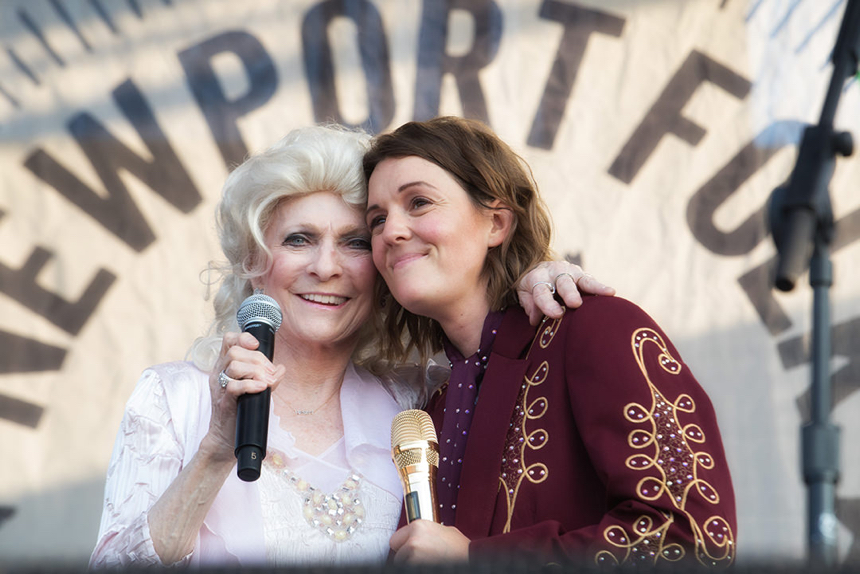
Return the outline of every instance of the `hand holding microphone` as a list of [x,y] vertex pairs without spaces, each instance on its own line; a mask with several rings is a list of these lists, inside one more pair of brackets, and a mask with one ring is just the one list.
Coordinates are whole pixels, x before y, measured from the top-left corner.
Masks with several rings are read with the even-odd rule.
[[419,410],[405,410],[394,417],[391,430],[392,458],[399,473],[404,491],[404,504],[408,522],[417,519],[424,519],[439,523],[436,496],[435,483],[439,460],[439,447],[434,426],[431,418],[426,412]]
[[[241,395],[238,399],[236,426],[235,455],[237,459],[237,476],[244,481],[256,481],[260,475],[262,462],[266,455],[268,424],[271,391],[268,387],[264,392]],[[254,294],[243,301],[237,312],[237,320],[242,331],[252,334],[259,343],[257,350],[262,353],[271,361],[274,353],[275,334],[282,322],[282,313],[276,301],[270,297],[262,294]]]
[[[468,560],[469,539],[454,527],[439,524],[435,485],[439,459],[439,447],[435,430],[431,417],[422,410],[406,410],[394,417],[392,424],[392,458],[399,473],[404,491],[404,504],[408,525],[397,531],[390,540],[391,549],[395,551],[394,562],[427,563],[452,562],[464,562]],[[412,522],[419,519],[424,521]]]

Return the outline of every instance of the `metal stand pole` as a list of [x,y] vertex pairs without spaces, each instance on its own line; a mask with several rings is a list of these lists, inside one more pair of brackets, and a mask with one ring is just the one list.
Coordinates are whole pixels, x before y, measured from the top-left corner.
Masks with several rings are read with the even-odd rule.
[[807,527],[809,543],[809,560],[812,565],[834,568],[837,564],[837,520],[835,514],[835,487],[839,477],[839,455],[840,429],[831,423],[829,418],[832,405],[829,365],[831,348],[830,325],[829,289],[832,284],[832,266],[829,256],[829,246],[823,241],[817,239],[810,266],[810,283],[814,291],[813,308],[813,325],[811,346],[813,361],[811,391],[812,406],[810,423],[802,428],[803,475],[808,488],[808,506]]
[[812,408],[810,422],[801,429],[803,476],[808,488],[808,555],[811,566],[834,567],[837,563],[835,488],[839,478],[839,449],[840,429],[830,422],[832,399],[829,365],[831,355],[829,289],[834,282],[829,252],[834,226],[828,187],[834,170],[837,155],[848,156],[853,153],[853,140],[848,132],[834,132],[833,122],[845,79],[857,73],[860,56],[860,0],[848,0],[833,53],[833,72],[818,125],[805,128],[796,163],[787,186],[775,190],[771,198],[769,216],[778,255],[775,286],[784,291],[792,290],[797,278],[809,264],[810,268],[810,283],[813,289],[812,373],[811,390]]

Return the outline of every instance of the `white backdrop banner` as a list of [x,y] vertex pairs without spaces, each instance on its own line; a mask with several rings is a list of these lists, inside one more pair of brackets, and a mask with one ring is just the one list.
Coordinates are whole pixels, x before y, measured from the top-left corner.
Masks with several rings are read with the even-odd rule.
[[[803,124],[817,123],[832,68],[828,63],[846,0],[254,0],[3,0],[0,4],[0,455],[0,555],[10,561],[85,563],[96,539],[106,466],[125,403],[140,372],[150,364],[182,359],[192,340],[207,329],[211,316],[200,274],[218,254],[212,212],[227,172],[248,154],[263,149],[293,128],[330,119],[378,133],[410,120],[450,114],[482,119],[529,161],[555,220],[555,249],[644,307],[664,327],[715,402],[737,491],[739,561],[801,560],[805,552],[805,487],[801,476],[800,426],[809,416],[811,292],[806,274],[790,294],[770,289],[776,252],[766,226],[766,201],[791,173]],[[860,206],[860,160],[840,158],[829,187],[837,226],[833,242],[832,337],[833,418],[842,429],[842,470],[837,505],[840,558],[860,560],[860,457],[850,455],[860,435]],[[843,91],[836,126],[860,135],[860,90],[855,79]]]

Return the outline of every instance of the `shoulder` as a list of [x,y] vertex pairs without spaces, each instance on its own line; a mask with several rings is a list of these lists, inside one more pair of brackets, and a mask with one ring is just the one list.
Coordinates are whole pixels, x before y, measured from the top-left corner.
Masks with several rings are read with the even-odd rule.
[[151,366],[142,373],[135,389],[135,394],[143,393],[148,394],[153,393],[157,395],[163,394],[170,400],[185,396],[196,396],[204,392],[208,395],[208,374],[202,371],[189,362],[170,362]]
[[190,361],[175,361],[155,365],[148,367],[145,372],[151,372],[164,380],[183,382],[199,382],[200,378],[208,378],[208,374],[202,371]]
[[620,297],[584,296],[582,305],[575,309],[568,309],[562,318],[554,321],[547,320],[540,327],[531,348],[532,353],[538,353],[538,358],[547,356],[570,361],[579,362],[585,358],[612,361],[619,360],[630,351],[631,345],[635,345],[634,339],[644,333],[654,333],[666,344],[671,345],[666,336],[651,316],[637,305]]
[[200,370],[189,362],[172,362],[152,366],[143,371],[126,406],[126,419],[145,419],[173,427],[177,433],[190,436],[195,432],[203,414],[208,413],[211,402],[208,383],[208,374]]
[[583,299],[583,303],[578,309],[569,309],[566,314],[566,319],[580,324],[596,321],[619,320],[646,320],[653,322],[650,316],[636,304],[621,297],[613,296],[591,296],[585,295]]
[[657,323],[649,314],[636,304],[620,297],[590,296],[584,296],[582,305],[575,309],[568,309],[563,318],[556,322],[556,327],[575,339],[583,337],[593,338],[597,337],[605,341],[614,336],[628,336],[638,329],[644,328],[660,330]]
[[593,296],[585,298],[582,306],[574,310],[568,310],[556,330],[564,335],[555,339],[564,342],[555,346],[562,351],[564,360],[579,370],[584,370],[586,365],[618,377],[625,373],[631,376],[653,366],[669,371],[668,375],[676,374],[676,367],[689,373],[680,354],[668,336],[650,315],[634,303],[619,297],[606,297]]

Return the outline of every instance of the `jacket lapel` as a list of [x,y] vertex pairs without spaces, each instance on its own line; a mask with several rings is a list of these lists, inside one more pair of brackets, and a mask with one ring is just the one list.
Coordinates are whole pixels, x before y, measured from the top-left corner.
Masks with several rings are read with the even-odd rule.
[[528,324],[528,320],[520,308],[507,310],[500,327],[481,386],[466,448],[461,475],[455,526],[470,539],[485,537],[489,534],[499,490],[501,462],[508,428],[527,367],[528,361],[519,357],[524,356],[534,336],[534,328]]

